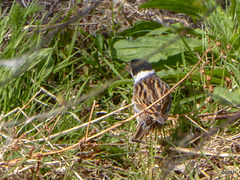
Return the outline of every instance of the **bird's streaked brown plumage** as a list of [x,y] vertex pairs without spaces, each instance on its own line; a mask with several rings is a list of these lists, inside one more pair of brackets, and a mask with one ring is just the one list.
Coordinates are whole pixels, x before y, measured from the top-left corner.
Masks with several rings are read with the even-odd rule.
[[[150,105],[156,101],[168,92],[169,88],[167,84],[158,77],[155,72],[151,67],[151,66],[147,61],[141,60],[133,60],[130,62],[130,66],[132,69],[132,74],[135,80],[134,85],[134,90],[133,94],[132,101],[135,102],[134,108],[135,114],[145,109]],[[137,118],[138,123],[136,131],[133,137],[133,141],[141,141],[149,131],[155,128],[161,128],[162,124],[167,120],[168,116],[171,106],[171,96],[169,95],[161,100],[156,104],[147,110]],[[140,70],[138,69],[140,65]],[[145,72],[145,67],[147,67]]]

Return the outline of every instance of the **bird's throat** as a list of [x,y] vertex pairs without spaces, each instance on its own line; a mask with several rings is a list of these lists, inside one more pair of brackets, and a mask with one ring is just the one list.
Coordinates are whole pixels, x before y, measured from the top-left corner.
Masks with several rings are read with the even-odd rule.
[[138,83],[141,79],[142,81],[142,79],[154,74],[155,72],[155,70],[150,70],[152,71],[142,71],[137,74],[138,75],[133,76],[134,80],[134,84]]

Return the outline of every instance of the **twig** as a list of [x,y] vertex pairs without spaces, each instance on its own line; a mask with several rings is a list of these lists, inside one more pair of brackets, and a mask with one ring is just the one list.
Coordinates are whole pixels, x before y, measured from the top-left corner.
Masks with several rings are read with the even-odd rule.
[[230,113],[226,113],[218,114],[220,113],[215,114],[217,113],[205,114],[201,114],[197,116],[203,120],[207,120],[218,119],[227,119],[232,118],[236,119],[240,118],[240,112],[231,112]]
[[192,119],[188,116],[186,114],[185,117],[191,121],[191,122],[197,126],[206,133],[208,134],[207,130],[206,130],[197,123]]
[[89,130],[90,124],[91,121],[94,108],[95,108],[96,100],[94,100],[93,103],[92,108],[90,114],[89,120],[86,133],[86,138],[87,140]]
[[193,149],[188,148],[184,148],[176,147],[177,148],[170,147],[171,150],[173,150],[183,153],[185,153],[197,155],[201,155],[203,154],[209,156],[225,157],[240,157],[240,154],[226,153],[214,153],[209,151],[203,150],[200,151],[193,148]]
[[[134,103],[130,103],[132,104],[127,105],[112,112],[100,117],[96,119],[91,121],[90,124],[96,123],[97,122],[110,116],[129,107],[133,105],[134,105]],[[49,139],[52,139],[61,135],[66,134],[72,131],[79,129],[88,125],[88,121],[87,123],[84,123],[78,126],[76,126],[70,129],[63,131],[59,133],[54,134],[49,137]],[[37,142],[44,141],[43,137],[42,139],[33,140],[32,142]]]

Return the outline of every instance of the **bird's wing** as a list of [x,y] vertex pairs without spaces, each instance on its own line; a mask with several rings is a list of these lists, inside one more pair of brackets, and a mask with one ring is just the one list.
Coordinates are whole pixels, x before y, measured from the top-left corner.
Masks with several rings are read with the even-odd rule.
[[[169,88],[166,83],[161,80],[160,78],[156,77],[152,78],[147,78],[134,86],[134,93],[133,100],[136,104],[137,109],[141,110],[145,109],[153,103],[162,97],[169,89]],[[171,103],[171,97],[170,95],[160,101],[155,105],[151,107],[148,111],[151,114],[165,115],[169,112]]]

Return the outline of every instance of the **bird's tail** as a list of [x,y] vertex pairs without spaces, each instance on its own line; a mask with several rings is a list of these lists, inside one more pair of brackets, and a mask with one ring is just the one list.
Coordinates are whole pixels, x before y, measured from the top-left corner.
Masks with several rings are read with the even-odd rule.
[[161,129],[162,125],[163,124],[159,124],[159,122],[155,121],[157,122],[155,122],[152,124],[148,126],[147,126],[145,122],[142,123],[138,125],[135,133],[132,138],[132,141],[137,142],[141,142],[144,137],[152,130],[156,128],[159,129]]
[[132,141],[137,142],[141,142],[142,139],[148,134],[150,130],[150,126],[147,126],[142,123],[138,125],[135,133],[132,138]]

